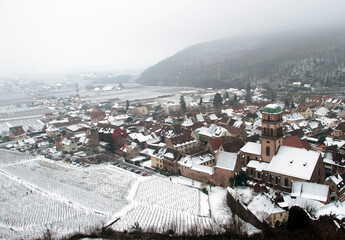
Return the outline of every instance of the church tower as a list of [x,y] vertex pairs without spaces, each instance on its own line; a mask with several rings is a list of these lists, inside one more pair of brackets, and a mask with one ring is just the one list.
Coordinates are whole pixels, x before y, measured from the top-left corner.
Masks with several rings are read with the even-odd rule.
[[276,104],[268,104],[264,109],[262,116],[262,131],[261,146],[261,150],[262,160],[266,162],[270,162],[272,158],[277,152],[279,148],[283,142],[283,125],[282,114],[283,116],[282,110],[280,106]]

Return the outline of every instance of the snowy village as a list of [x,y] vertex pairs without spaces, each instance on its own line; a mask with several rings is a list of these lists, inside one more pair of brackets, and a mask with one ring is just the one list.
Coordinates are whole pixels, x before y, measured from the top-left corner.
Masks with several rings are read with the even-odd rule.
[[345,0],[259,0],[202,0],[125,0],[0,0],[0,240],[293,240],[340,240],[345,238]]
[[[344,228],[345,201],[345,144],[344,99],[327,96],[310,96],[303,101],[291,99],[269,99],[265,89],[248,85],[246,90],[232,88],[223,90],[183,88],[159,88],[138,86],[134,84],[114,86],[87,86],[52,84],[45,86],[46,95],[37,94],[35,90],[26,87],[25,92],[31,91],[31,100],[1,107],[1,149],[0,160],[1,201],[7,208],[1,208],[0,229],[2,238],[38,238],[48,229],[56,239],[68,234],[117,221],[109,227],[117,231],[131,231],[134,225],[145,231],[166,232],[170,230],[176,234],[194,233],[200,235],[209,233],[218,234],[233,228],[242,234],[249,236],[268,228],[275,229],[287,224],[291,208],[297,206],[305,210],[311,219],[317,219],[323,215],[330,215],[337,229]],[[55,97],[58,93],[70,91],[74,94],[68,97]],[[298,86],[299,91],[305,91],[305,87]],[[140,93],[145,88],[145,94]]]

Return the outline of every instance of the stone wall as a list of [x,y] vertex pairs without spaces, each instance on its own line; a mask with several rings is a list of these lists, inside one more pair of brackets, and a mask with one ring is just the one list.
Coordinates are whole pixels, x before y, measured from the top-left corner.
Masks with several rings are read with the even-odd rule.
[[251,224],[255,227],[261,230],[263,230],[271,227],[270,226],[269,224],[265,222],[261,222],[256,216],[237,200],[228,192],[227,193],[227,203],[233,213],[234,213],[244,221],[249,223]]

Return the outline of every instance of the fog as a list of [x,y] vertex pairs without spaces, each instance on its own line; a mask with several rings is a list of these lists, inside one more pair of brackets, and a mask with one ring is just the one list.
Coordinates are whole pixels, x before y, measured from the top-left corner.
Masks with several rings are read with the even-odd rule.
[[238,1],[222,0],[209,1],[201,0],[163,0],[113,1],[67,0],[63,1],[41,0],[0,0],[0,75],[62,73],[84,71],[115,71],[125,69],[143,69],[193,44],[223,38],[241,35],[274,33],[295,30],[324,29],[340,26],[345,22],[345,0],[329,1],[315,0],[311,1],[291,0]]

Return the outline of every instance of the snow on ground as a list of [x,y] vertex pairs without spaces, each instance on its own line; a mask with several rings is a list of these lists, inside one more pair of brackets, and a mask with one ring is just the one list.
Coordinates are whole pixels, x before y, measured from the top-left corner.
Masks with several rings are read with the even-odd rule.
[[[197,182],[185,178],[154,176],[141,176],[111,165],[93,165],[87,168],[79,167],[47,159],[41,156],[33,157],[27,154],[0,150],[0,181],[1,185],[0,194],[0,238],[10,239],[17,238],[36,238],[42,236],[48,227],[55,238],[76,231],[86,231],[90,228],[109,223],[119,217],[119,221],[112,226],[115,230],[130,230],[136,221],[144,229],[150,229],[161,231],[172,229],[181,234],[195,230],[202,234],[205,229],[211,229],[218,233],[225,230],[209,214],[218,211],[217,220],[222,213],[219,209],[226,208],[226,203],[218,198],[220,194],[225,196],[225,189],[213,188],[211,194],[207,195],[198,189],[202,185]],[[213,206],[210,212],[210,202]]]
[[102,222],[109,221],[107,217],[97,213],[87,211],[81,208],[77,208],[71,204],[59,200],[42,192],[23,184],[20,180],[14,179],[0,172],[0,200],[1,204],[0,211],[0,239],[29,239],[42,237],[43,232],[48,228],[53,232],[62,234],[72,232],[94,227],[100,225]]
[[228,223],[230,219],[231,215],[231,211],[229,207],[227,206],[226,199],[227,190],[223,188],[217,187],[211,187],[211,189],[209,192],[209,196],[211,211],[212,217],[215,221],[216,223],[224,225]]
[[[242,231],[247,234],[250,235],[260,232],[260,230],[256,228],[252,225],[249,223],[247,223],[240,219],[237,215],[233,215],[231,211],[231,210],[227,204],[226,196],[227,194],[227,189],[226,189],[219,187],[212,187],[210,191],[209,192],[209,198],[212,218],[217,224],[222,225],[232,224],[234,220],[233,217],[235,217],[235,221],[239,221],[243,223],[243,227]],[[246,193],[246,194],[250,193],[243,188],[236,188],[236,191],[243,193],[241,194]]]
[[[171,176],[171,181],[177,183],[188,186],[193,187],[200,189],[204,188],[206,185],[201,182],[188,178],[181,176]],[[208,191],[208,188],[207,189]]]
[[252,189],[248,187],[238,187],[234,189],[232,188],[228,188],[229,191],[232,191],[232,195],[237,199],[241,201],[245,204],[249,204],[249,202],[253,200],[254,194]]

